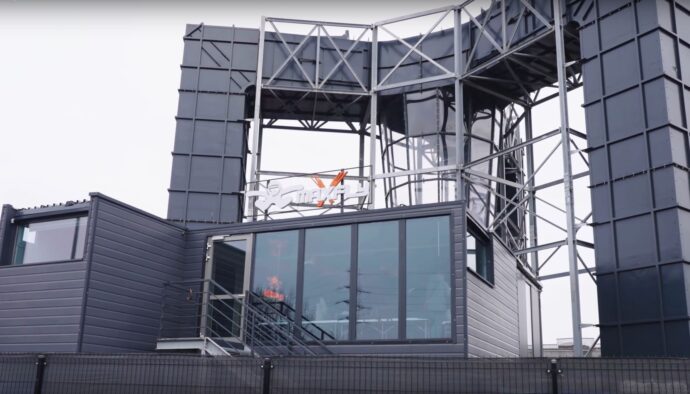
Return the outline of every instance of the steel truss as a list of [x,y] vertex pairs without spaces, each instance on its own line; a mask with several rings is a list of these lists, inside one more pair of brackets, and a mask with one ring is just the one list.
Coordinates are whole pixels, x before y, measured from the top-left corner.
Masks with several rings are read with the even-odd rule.
[[[360,139],[356,182],[369,184],[369,199],[352,205],[335,206],[334,209],[373,209],[375,205],[375,181],[383,181],[385,206],[395,206],[396,189],[423,181],[421,175],[430,174],[441,182],[456,186],[453,199],[464,205],[479,203],[490,213],[484,227],[488,232],[497,233],[535,280],[547,280],[568,275],[570,279],[574,351],[576,356],[582,355],[582,327],[580,314],[579,275],[585,273],[595,280],[595,272],[578,251],[578,247],[593,248],[592,243],[577,239],[579,231],[588,224],[591,214],[576,218],[573,188],[573,180],[589,175],[587,171],[574,174],[571,167],[573,154],[589,166],[584,150],[586,134],[569,127],[567,92],[582,85],[578,62],[566,62],[568,32],[561,17],[552,18],[536,9],[529,0],[519,0],[520,11],[516,20],[508,22],[505,1],[492,0],[487,10],[478,15],[477,0],[468,0],[459,5],[440,8],[366,25],[263,17],[261,23],[251,151],[250,189],[256,190],[269,184],[261,176],[304,177],[314,174],[261,170],[261,146],[264,127],[358,134]],[[410,89],[450,84],[454,107],[454,129],[445,133],[455,138],[455,162],[426,168],[399,169],[384,160],[385,152],[395,141],[392,135],[379,128],[378,97],[391,89]],[[465,94],[467,90],[479,91],[507,104],[499,119],[493,117],[500,134],[491,143],[490,155],[475,158],[466,144],[472,140],[465,114]],[[424,52],[421,45],[448,18],[452,21],[454,40],[452,69]],[[559,102],[560,127],[552,131],[536,134],[532,128],[532,108],[553,98]],[[367,105],[367,114],[357,121],[347,120],[345,128],[330,127],[328,122],[317,118],[316,109],[318,101],[333,103],[332,112],[339,116],[345,114],[349,105]],[[379,36],[387,34],[408,49],[394,66],[379,77]],[[268,33],[281,44],[288,56],[271,76],[262,76],[264,51]],[[421,78],[390,82],[392,75],[413,56],[433,68],[437,74]],[[425,33],[411,44],[394,31],[394,24],[423,17],[434,17]],[[368,37],[370,43],[371,73],[368,80],[360,78],[350,61],[351,53]],[[281,111],[292,115],[300,125],[283,125],[277,119],[265,118],[261,108],[262,98],[268,95],[281,103]],[[535,180],[547,163],[560,149],[564,170],[561,179],[541,184]],[[540,272],[563,247],[568,251],[569,272],[541,276]],[[311,75],[302,65],[299,56],[309,39],[317,40],[315,72]],[[308,32],[299,43],[290,46],[278,24],[307,26]],[[332,28],[348,28],[354,31],[352,44],[344,49],[338,46],[331,33]],[[541,26],[528,38],[517,40],[516,34],[528,15],[533,15]],[[280,75],[294,62],[303,80],[300,86],[281,84]],[[336,72],[347,69],[356,82],[344,89],[327,85]],[[562,205],[547,201],[537,193],[561,185],[564,190]],[[319,70],[322,51],[335,50],[339,60],[331,70]],[[469,23],[477,29],[468,52],[463,51],[463,23]],[[540,243],[538,234],[543,231],[563,233],[561,241]],[[537,211],[537,206],[547,206],[563,215],[565,224]],[[478,47],[489,44],[495,52],[489,59],[477,59]],[[535,159],[536,144],[549,146],[548,154],[538,164]],[[257,220],[260,214],[253,209],[253,201],[247,200],[247,219]],[[563,16],[561,1],[552,0],[553,15]],[[494,162],[501,164],[489,172],[477,170],[481,165]],[[381,141],[382,169],[377,168],[377,140]],[[496,86],[511,86],[516,93],[507,96]],[[488,72],[498,67],[510,78],[498,77]],[[366,137],[369,141],[369,158],[367,166],[364,156]],[[487,27],[496,17],[500,19],[499,29]],[[540,263],[539,252],[550,252],[549,256]],[[310,114],[304,102],[311,102],[314,109]],[[478,202],[477,196],[492,196]],[[545,42],[555,42],[555,48],[548,46]],[[263,213],[266,220],[271,214]]]

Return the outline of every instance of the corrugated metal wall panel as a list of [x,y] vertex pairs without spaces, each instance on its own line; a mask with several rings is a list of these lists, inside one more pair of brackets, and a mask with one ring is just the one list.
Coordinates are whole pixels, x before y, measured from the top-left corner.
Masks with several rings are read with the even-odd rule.
[[467,304],[468,356],[473,357],[519,357],[518,295],[517,284],[518,272],[515,259],[499,241],[493,241],[494,253],[494,283],[493,288],[473,274],[467,275]]
[[177,281],[183,279],[182,261],[184,248],[184,229],[102,196],[95,196],[96,201],[94,214],[96,222],[90,265],[89,280],[83,328],[81,351],[86,352],[104,351],[108,352],[153,351],[158,334],[162,286],[165,281]]

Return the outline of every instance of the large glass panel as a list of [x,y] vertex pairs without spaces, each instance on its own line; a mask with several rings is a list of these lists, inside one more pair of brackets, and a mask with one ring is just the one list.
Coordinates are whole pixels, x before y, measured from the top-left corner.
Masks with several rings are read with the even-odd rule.
[[295,307],[297,291],[296,281],[297,277],[298,231],[282,231],[284,232],[263,233],[257,234],[254,261],[254,269],[252,291],[272,302],[280,303],[291,308]]
[[451,332],[450,242],[449,221],[448,216],[412,219],[406,221],[406,334],[408,339],[450,338]]
[[351,256],[351,226],[340,226],[336,227],[309,229],[305,232],[304,283],[303,294],[303,327],[321,339],[328,340],[348,340]]
[[358,234],[357,296],[357,326],[356,339],[363,340],[398,339],[398,303],[399,288],[398,284],[399,276],[399,226],[397,220],[388,222],[372,223],[359,225]]
[[18,230],[14,256],[14,264],[25,264],[60,261],[77,260],[83,258],[87,221],[87,217],[80,217],[23,224],[19,226]]

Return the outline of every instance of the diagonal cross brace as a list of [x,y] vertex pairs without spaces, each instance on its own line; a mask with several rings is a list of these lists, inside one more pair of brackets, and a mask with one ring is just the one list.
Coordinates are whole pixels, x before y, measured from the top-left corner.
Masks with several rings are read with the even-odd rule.
[[283,44],[285,48],[288,52],[288,57],[281,65],[272,76],[266,84],[268,85],[280,74],[290,61],[293,60],[296,64],[312,88],[316,88],[315,84],[312,81],[309,77],[299,61],[296,57],[296,55],[302,48],[311,36],[313,32],[317,29],[318,25],[314,26],[295,49],[296,50],[292,51],[280,32],[273,22],[269,20],[269,22],[275,30],[275,32]]
[[[405,45],[409,48],[408,52],[403,56],[390,72],[382,79],[378,85],[378,87],[382,86],[385,82],[400,66],[413,52],[415,52],[428,60],[431,60],[427,56],[417,49],[418,47],[428,36],[445,18],[452,10],[446,10],[443,14],[420,39],[416,42],[414,46],[411,46],[405,41],[396,36],[383,26],[378,26],[383,30],[392,35],[399,41]],[[453,73],[444,68],[434,61],[432,60],[430,61],[435,64],[435,65],[450,74],[454,74]]]
[[[324,84],[330,79],[340,66],[344,63],[349,70],[362,88],[363,91],[367,91],[367,89],[361,81],[351,66],[347,59],[353,50],[360,42],[366,33],[368,29],[364,29],[360,35],[349,48],[344,55],[341,52],[339,47],[337,46],[325,27],[321,26],[320,28],[326,35],[328,39],[338,54],[340,58],[337,64],[333,67],[329,73],[321,82],[318,86],[318,88],[323,88]],[[316,49],[320,51],[320,48]]]

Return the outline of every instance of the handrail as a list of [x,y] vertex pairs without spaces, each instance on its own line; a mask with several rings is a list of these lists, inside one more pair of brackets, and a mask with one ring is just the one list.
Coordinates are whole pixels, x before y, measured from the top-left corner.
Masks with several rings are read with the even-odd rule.
[[[282,301],[274,301],[270,302],[265,300],[258,294],[254,292],[250,291],[248,292],[252,297],[261,301],[269,307],[273,309],[277,312],[291,320],[287,314],[282,311],[283,307],[287,308],[291,312],[296,316],[297,312],[293,307],[286,303]],[[303,323],[306,323],[312,327],[316,328],[321,334],[321,338],[318,337],[313,333],[308,330],[304,330],[313,338],[318,341],[320,340],[323,341],[325,336],[332,340],[335,340],[335,337],[310,320],[306,318],[302,315],[301,318]],[[275,304],[280,305],[280,310],[273,305]]]
[[[206,279],[164,282],[159,333],[159,339],[168,339],[193,336],[207,337],[217,343],[230,346],[232,344],[242,345],[254,355],[267,356],[275,356],[295,354],[316,355],[314,344],[323,352],[331,353],[315,334],[296,324],[293,318],[280,311],[255,294],[250,292],[240,295],[233,294],[213,280]],[[308,344],[303,341],[307,337],[315,339]],[[317,326],[313,325],[325,334],[331,336]],[[294,311],[287,303],[285,306]]]

